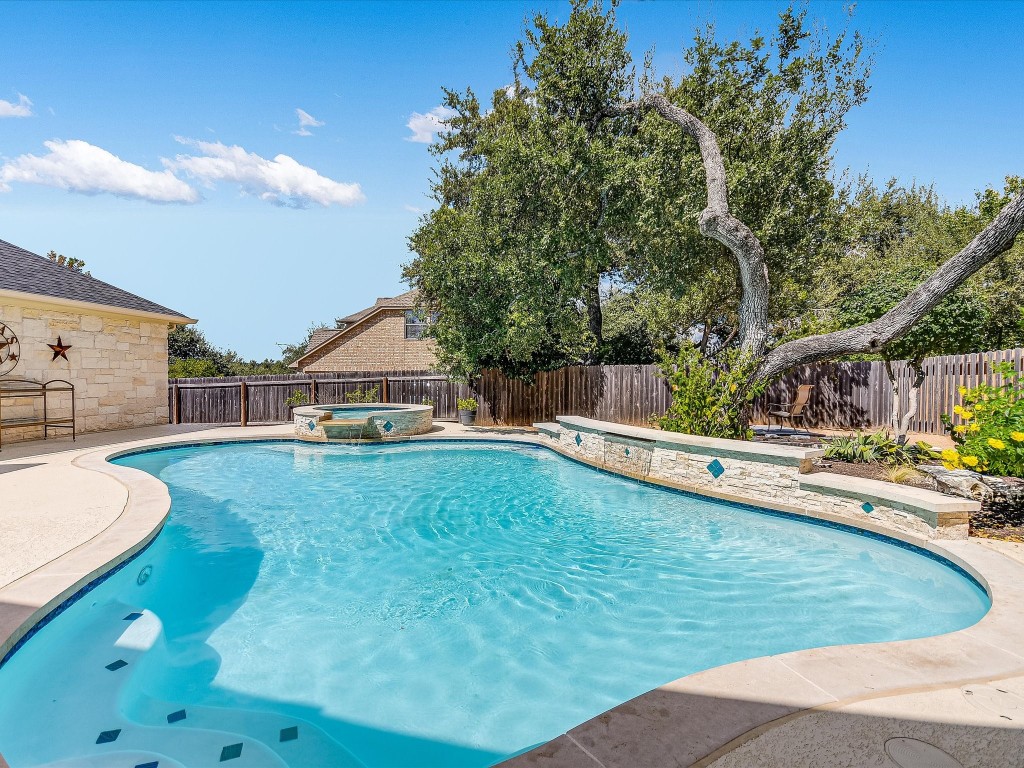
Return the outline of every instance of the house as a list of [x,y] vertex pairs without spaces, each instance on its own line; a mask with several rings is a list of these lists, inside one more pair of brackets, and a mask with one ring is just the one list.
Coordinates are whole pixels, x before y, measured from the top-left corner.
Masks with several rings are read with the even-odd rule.
[[[0,389],[11,389],[14,380],[51,381],[57,379],[70,381],[75,387],[76,428],[80,432],[102,431],[168,423],[168,331],[173,326],[194,323],[194,319],[7,242],[0,239]],[[40,426],[18,427],[10,425],[12,419],[37,419],[42,412],[40,398],[2,397],[0,418],[7,423],[2,434],[2,442],[42,437],[43,431]],[[55,394],[47,406],[53,411],[70,412],[69,394]]]
[[429,320],[416,308],[417,292],[413,290],[394,297],[377,299],[372,306],[337,320],[337,328],[316,330],[311,338],[305,354],[291,366],[303,372],[361,372],[405,370],[418,371],[432,370],[435,366],[434,341],[422,337]]

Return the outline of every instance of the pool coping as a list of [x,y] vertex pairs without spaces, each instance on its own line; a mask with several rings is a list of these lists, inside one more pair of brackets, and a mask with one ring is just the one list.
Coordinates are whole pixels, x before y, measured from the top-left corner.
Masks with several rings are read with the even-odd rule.
[[[964,569],[988,591],[992,604],[985,616],[971,627],[938,636],[882,643],[830,646],[744,660],[682,677],[625,702],[549,741],[501,763],[508,768],[529,766],[609,768],[642,764],[708,766],[717,758],[770,728],[805,713],[872,698],[951,687],[1024,675],[1024,616],[1024,565],[974,540],[933,540],[838,516],[833,522],[878,534],[930,551]],[[143,551],[161,530],[171,507],[167,485],[143,471],[110,463],[109,459],[141,450],[228,443],[285,442],[308,445],[286,433],[221,436],[173,435],[109,445],[77,455],[71,464],[109,476],[126,488],[129,496],[119,516],[104,531],[0,589],[0,660],[82,591]],[[468,434],[420,434],[378,441],[384,443],[467,441],[537,445],[576,461],[581,460],[529,435]],[[829,519],[829,515],[784,511],[798,517]],[[749,500],[748,505],[765,509],[762,501]]]

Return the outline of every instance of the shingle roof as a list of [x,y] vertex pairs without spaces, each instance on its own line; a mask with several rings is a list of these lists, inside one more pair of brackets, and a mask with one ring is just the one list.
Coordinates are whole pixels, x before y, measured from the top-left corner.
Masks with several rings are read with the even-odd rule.
[[313,331],[313,332],[307,344],[306,351],[308,352],[336,334],[341,332],[340,329],[322,328]]
[[49,297],[90,303],[113,307],[188,319],[185,315],[87,275],[57,264],[43,257],[0,239],[0,289],[15,291]]
[[346,324],[353,323],[363,318],[373,311],[382,307],[393,308],[412,308],[416,306],[417,290],[414,289],[394,297],[386,297],[378,298],[372,306],[337,320],[338,323]]

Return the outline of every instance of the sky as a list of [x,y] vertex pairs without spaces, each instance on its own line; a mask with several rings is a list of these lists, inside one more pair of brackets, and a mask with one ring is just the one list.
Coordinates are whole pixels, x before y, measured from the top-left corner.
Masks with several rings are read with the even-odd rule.
[[[567,1],[408,2],[270,3],[0,3],[0,238],[42,255],[51,250],[84,260],[93,275],[195,318],[211,342],[251,358],[278,357],[280,344],[298,341],[312,322],[329,322],[404,290],[400,268],[411,258],[406,239],[430,205],[429,184],[435,161],[428,152],[443,88],[473,88],[482,98],[511,82],[510,51],[528,17],[539,10],[564,21]],[[876,2],[858,4],[852,24],[874,42],[876,62],[868,102],[849,116],[849,126],[837,143],[837,167],[876,178],[931,184],[951,203],[971,202],[976,191],[1024,173],[1024,85],[1012,67],[1021,54],[1024,2]],[[722,39],[748,38],[759,30],[770,32],[785,2],[626,0],[617,13],[638,62],[652,48],[657,71],[682,78],[686,72],[682,54],[697,27],[713,22]],[[846,24],[845,3],[810,1],[809,16],[835,32]]]

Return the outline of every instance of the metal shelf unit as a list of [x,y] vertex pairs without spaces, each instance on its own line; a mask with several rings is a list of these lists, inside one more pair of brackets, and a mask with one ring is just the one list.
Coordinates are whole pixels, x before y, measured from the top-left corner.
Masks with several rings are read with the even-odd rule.
[[[71,429],[72,439],[76,440],[76,434],[74,384],[66,380],[53,380],[46,382],[40,382],[27,379],[0,379],[0,449],[2,449],[2,430],[19,427],[42,426],[44,439],[48,439],[50,429]],[[13,417],[3,418],[3,401],[25,398],[41,398],[43,406],[42,416]],[[51,415],[50,395],[56,393],[71,393],[71,415]]]

